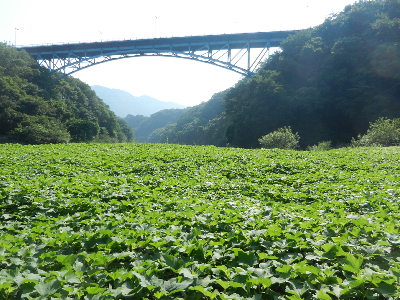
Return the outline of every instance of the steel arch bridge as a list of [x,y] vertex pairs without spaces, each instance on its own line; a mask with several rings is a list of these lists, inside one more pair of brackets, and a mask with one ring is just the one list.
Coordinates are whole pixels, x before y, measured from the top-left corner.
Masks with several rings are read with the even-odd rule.
[[[245,76],[252,76],[271,47],[279,47],[281,42],[290,35],[296,33],[296,29],[291,31],[283,31],[214,35],[179,37],[144,39],[82,43],[60,44],[18,47],[29,53],[40,65],[60,74],[59,79],[91,66],[109,61],[132,57],[154,56],[173,57],[195,60],[214,65],[233,71]],[[251,56],[251,49],[258,49],[258,54]]]

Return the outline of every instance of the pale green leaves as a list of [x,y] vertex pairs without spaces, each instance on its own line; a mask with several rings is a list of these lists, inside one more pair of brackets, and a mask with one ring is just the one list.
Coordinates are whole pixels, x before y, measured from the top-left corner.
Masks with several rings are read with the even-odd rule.
[[[400,271],[398,251],[398,222],[400,218],[397,187],[400,183],[397,167],[400,153],[397,148],[382,151],[355,149],[332,150],[328,152],[295,152],[276,150],[254,150],[168,145],[133,144],[109,145],[8,146],[6,151],[0,150],[0,157],[13,157],[12,161],[3,159],[8,167],[0,170],[1,213],[14,217],[0,220],[0,297],[14,299],[19,295],[29,298],[66,298],[111,299],[115,298],[152,299],[283,299],[302,299],[308,297],[323,299],[348,299],[366,296],[394,298],[399,294],[398,279]],[[56,176],[47,166],[48,161],[58,168]],[[23,157],[24,164],[18,163],[18,157]]]

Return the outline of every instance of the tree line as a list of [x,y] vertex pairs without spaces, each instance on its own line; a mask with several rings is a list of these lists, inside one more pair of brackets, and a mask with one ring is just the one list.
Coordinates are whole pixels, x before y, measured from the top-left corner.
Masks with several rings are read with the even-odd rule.
[[254,76],[242,79],[232,87],[215,95],[208,101],[197,106],[181,110],[164,110],[149,117],[137,116],[127,116],[125,120],[117,118],[104,103],[85,83],[71,77],[67,77],[55,82],[55,75],[40,67],[26,52],[17,50],[5,44],[0,44],[0,135],[6,135],[22,142],[34,144],[68,142],[124,142],[133,140],[132,127],[139,142],[165,142],[187,144],[226,146],[249,148],[260,147],[260,138],[281,128],[289,128],[299,135],[299,146],[303,149],[327,140],[334,146],[348,145],[357,135],[366,133],[370,124],[378,120],[400,118],[400,0],[379,1],[361,1],[345,7],[342,12],[330,16],[321,25],[297,32],[281,44],[281,50],[264,61]]
[[[262,64],[254,76],[240,80],[236,85],[225,91],[217,94],[210,101],[186,110],[177,122],[156,130],[151,134],[154,142],[169,142],[189,144],[208,144],[249,148],[260,147],[259,139],[266,134],[288,126],[300,136],[299,144],[302,149],[323,141],[330,141],[333,146],[349,145],[354,137],[366,132],[370,123],[382,118],[400,118],[400,0],[386,0],[384,1],[362,1],[345,7],[343,11],[328,18],[319,26],[300,31],[281,43],[281,51],[274,54]],[[207,108],[214,106],[213,113],[206,114]]]
[[72,77],[66,77],[55,82],[56,74],[52,74],[46,69],[39,66],[36,62],[27,52],[19,50],[0,42],[0,135],[6,136],[18,142],[32,144],[78,142],[124,142],[133,141],[133,130],[126,124],[124,120],[117,117],[91,89],[88,85]]

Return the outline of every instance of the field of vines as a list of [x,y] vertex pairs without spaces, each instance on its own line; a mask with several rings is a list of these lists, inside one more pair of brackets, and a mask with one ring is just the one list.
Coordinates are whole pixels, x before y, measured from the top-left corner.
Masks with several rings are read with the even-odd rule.
[[400,147],[342,149],[319,152],[256,149],[256,150],[163,144],[132,144],[122,144],[0,145],[0,299],[293,299],[400,299]]

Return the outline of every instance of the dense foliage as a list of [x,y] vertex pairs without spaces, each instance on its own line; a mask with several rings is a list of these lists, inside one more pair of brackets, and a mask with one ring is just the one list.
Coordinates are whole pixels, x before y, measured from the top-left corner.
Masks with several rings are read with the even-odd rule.
[[32,146],[0,145],[0,285],[0,299],[271,299],[400,299],[400,255],[399,246],[400,202],[400,167],[398,163],[400,148],[354,148],[317,152],[259,149],[255,150],[162,144],[68,144]]
[[370,124],[370,126],[365,135],[359,135],[357,140],[353,139],[351,145],[356,147],[369,146],[395,146],[400,145],[400,119],[394,119],[392,120],[384,118],[380,118],[375,122]]
[[54,78],[47,69],[42,68],[24,51],[19,51],[0,42],[0,135],[11,136],[21,142],[32,144],[53,143],[102,141],[115,142],[133,141],[133,134],[131,128],[125,125],[123,120],[118,120],[116,117],[96,94],[91,90],[89,86],[72,77],[67,77],[54,83]]
[[148,117],[141,115],[135,115],[135,116],[128,114],[124,119],[127,124],[133,128],[134,133],[135,137],[135,141],[142,142],[158,142],[158,139],[154,141],[154,138],[150,137],[154,131],[160,128],[163,128],[171,124],[175,124],[182,115],[184,113],[184,109],[165,109],[152,114]]
[[369,123],[381,117],[393,118],[400,117],[400,0],[387,0],[383,1],[360,1],[345,8],[343,12],[328,18],[323,24],[312,29],[304,30],[290,37],[281,44],[281,52],[272,56],[251,79],[244,79],[228,92],[226,99],[226,112],[232,122],[227,130],[227,139],[231,145],[243,147],[256,147],[260,137],[283,126],[291,126],[301,137],[300,144],[304,147],[325,140],[331,140],[334,145],[350,143],[351,138],[366,131]]
[[262,147],[268,149],[272,149],[274,148],[292,150],[298,148],[300,136],[296,133],[293,133],[291,127],[286,127],[280,128],[275,131],[268,134],[260,138],[259,141]]
[[272,55],[260,68],[252,78],[244,78],[233,87],[220,94],[225,102],[219,101],[218,108],[214,110],[217,114],[208,115],[200,112],[210,104],[204,103],[196,107],[186,110],[176,125],[171,124],[154,132],[151,142],[169,142],[189,144],[211,144],[221,146],[227,145],[248,148],[256,148],[260,146],[258,140],[263,136],[285,126],[289,126],[301,136],[300,145],[304,150],[308,146],[317,144],[322,141],[329,141],[336,147],[349,144],[352,138],[366,132],[369,124],[383,117],[392,119],[400,117],[400,0],[385,0],[383,1],[359,1],[352,5],[346,6],[342,12],[331,16],[320,26],[301,31],[289,38],[281,44],[281,52]]
[[210,100],[201,104],[184,110],[182,115],[175,124],[170,124],[166,127],[157,129],[150,135],[149,142],[169,142],[181,144],[196,145],[205,145],[226,146],[226,141],[225,132],[228,122],[224,112],[224,105],[223,98],[226,93],[226,91],[214,94]]

